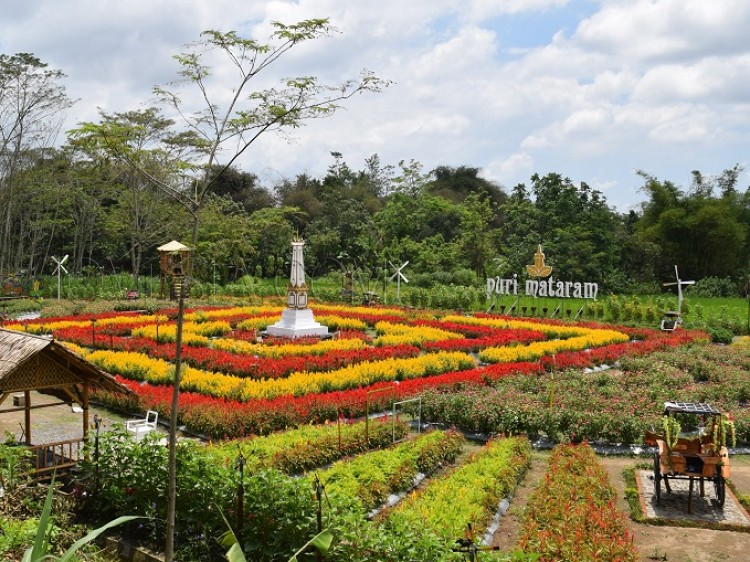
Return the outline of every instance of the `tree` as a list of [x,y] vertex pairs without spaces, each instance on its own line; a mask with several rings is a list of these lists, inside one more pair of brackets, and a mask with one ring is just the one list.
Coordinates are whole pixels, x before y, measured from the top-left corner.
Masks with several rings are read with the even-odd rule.
[[14,254],[12,232],[16,216],[16,180],[24,165],[30,163],[28,156],[34,154],[41,156],[39,149],[51,147],[62,120],[62,112],[72,104],[61,82],[65,75],[60,71],[47,68],[46,64],[32,54],[20,53],[14,55],[0,55],[0,207],[3,211],[0,215],[0,272],[21,265],[11,261]]
[[217,166],[213,172],[219,176],[211,183],[210,191],[221,196],[227,196],[242,206],[246,212],[251,213],[262,208],[275,206],[276,201],[272,193],[260,186],[257,175],[239,170],[233,167],[223,168]]
[[748,216],[743,197],[736,191],[736,182],[741,168],[736,166],[715,177],[707,176],[694,170],[692,183],[686,194],[669,181],[661,181],[643,172],[639,174],[646,180],[643,189],[651,198],[643,204],[642,216],[635,226],[635,232],[641,245],[649,244],[659,247],[662,258],[659,273],[660,278],[671,278],[673,265],[679,265],[681,274],[686,278],[738,276],[748,254]]
[[[277,87],[251,90],[259,75],[298,45],[330,35],[334,30],[327,19],[311,19],[288,25],[273,21],[273,32],[267,43],[241,37],[236,32],[204,31],[201,39],[175,58],[180,66],[179,79],[166,87],[154,88],[161,101],[178,112],[188,132],[193,133],[203,159],[196,168],[195,187],[188,200],[193,215],[193,244],[197,237],[200,211],[205,195],[218,175],[210,172],[218,164],[224,169],[232,166],[264,133],[277,132],[283,134],[304,124],[307,120],[328,117],[334,114],[342,102],[359,93],[378,91],[388,84],[368,71],[363,71],[358,78],[335,85],[321,84],[315,76],[303,76],[286,79]],[[234,68],[237,78],[230,98],[224,105],[219,102],[227,90],[226,85],[211,80],[219,74],[204,64],[205,58],[217,52],[223,56],[225,61]],[[197,90],[203,103],[201,108],[192,110],[181,93],[185,86]],[[165,190],[175,192],[173,186],[164,185]]]
[[460,238],[463,254],[479,279],[486,277],[487,267],[495,253],[489,229],[494,213],[488,197],[475,192],[467,196],[462,205],[464,211],[461,223],[462,234]]
[[175,232],[174,223],[177,219],[163,192],[156,189],[164,185],[181,185],[177,171],[192,149],[183,136],[172,132],[173,121],[162,116],[158,108],[148,108],[143,110],[112,113],[100,112],[101,120],[98,124],[86,123],[70,132],[69,144],[78,159],[79,166],[86,166],[107,175],[106,180],[114,203],[109,210],[107,224],[113,242],[118,246],[116,253],[129,256],[131,273],[136,284],[145,253],[164,241],[167,232]]

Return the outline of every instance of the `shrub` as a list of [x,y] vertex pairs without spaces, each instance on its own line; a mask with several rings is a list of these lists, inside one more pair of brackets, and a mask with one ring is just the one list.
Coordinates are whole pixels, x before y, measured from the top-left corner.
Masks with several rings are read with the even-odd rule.
[[705,297],[734,297],[738,296],[738,287],[736,282],[729,277],[720,278],[714,277],[707,277],[697,281],[690,291],[694,296]]
[[712,342],[717,343],[725,344],[729,344],[733,342],[734,334],[729,329],[718,327],[709,327],[707,330],[711,338]]

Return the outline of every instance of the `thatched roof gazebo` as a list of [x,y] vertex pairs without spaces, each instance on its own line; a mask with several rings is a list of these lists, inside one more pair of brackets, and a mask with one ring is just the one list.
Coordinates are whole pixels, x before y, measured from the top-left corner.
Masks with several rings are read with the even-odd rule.
[[[132,392],[110,375],[51,338],[0,328],[0,415],[13,412],[24,412],[25,444],[32,446],[31,410],[76,402],[82,409],[83,438],[65,442],[71,451],[75,442],[77,451],[87,434],[89,427],[89,398],[91,389],[95,388],[130,394]],[[38,404],[31,404],[31,391],[37,391],[57,397],[61,402]],[[4,406],[6,399],[13,397],[12,403]]]

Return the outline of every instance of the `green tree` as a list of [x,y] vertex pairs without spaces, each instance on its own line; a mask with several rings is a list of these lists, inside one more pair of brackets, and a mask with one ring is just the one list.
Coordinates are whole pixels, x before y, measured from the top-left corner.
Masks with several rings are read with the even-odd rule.
[[223,168],[216,166],[212,173],[219,174],[210,186],[210,191],[221,196],[227,196],[242,206],[246,212],[251,213],[262,208],[275,206],[276,202],[272,193],[260,185],[257,175],[239,170],[235,167]]
[[[278,132],[284,134],[303,125],[307,120],[327,117],[334,114],[342,102],[359,93],[378,91],[388,84],[369,72],[364,70],[358,78],[335,85],[322,84],[314,76],[303,76],[282,80],[279,86],[252,90],[254,84],[259,83],[258,76],[297,46],[309,41],[324,38],[334,31],[327,18],[306,20],[289,25],[273,21],[273,32],[267,43],[243,37],[234,32],[204,31],[200,40],[188,46],[187,50],[175,57],[180,67],[178,80],[167,87],[156,87],[155,92],[162,102],[178,111],[188,131],[196,132],[200,141],[197,145],[203,157],[198,168],[191,203],[195,215],[193,237],[195,243],[199,221],[198,215],[205,195],[217,176],[210,173],[216,164],[227,169],[265,133]],[[224,95],[226,85],[214,80],[219,72],[204,64],[208,54],[219,53],[235,72],[236,80],[231,98],[224,104],[218,102]],[[187,105],[181,93],[186,87],[198,91],[205,102],[204,106],[195,110]]]
[[740,168],[736,166],[715,177],[706,176],[697,171],[693,171],[693,181],[686,193],[668,181],[661,181],[643,172],[639,174],[646,180],[643,189],[650,197],[643,205],[641,219],[635,224],[635,233],[640,243],[658,247],[662,258],[658,273],[660,279],[671,278],[674,265],[679,265],[681,274],[686,278],[692,278],[737,276],[745,266],[748,253],[748,216],[746,202],[747,193],[742,197],[735,188]]
[[464,210],[461,225],[460,245],[463,254],[466,258],[469,265],[475,272],[479,279],[485,278],[487,274],[487,269],[495,254],[495,249],[489,227],[492,221],[494,214],[490,200],[486,196],[476,193],[471,193],[463,202],[462,206]]
[[15,246],[24,239],[14,236],[14,226],[20,217],[17,212],[18,175],[28,166],[33,166],[37,158],[44,158],[44,150],[52,146],[61,122],[63,113],[72,104],[62,83],[65,76],[62,71],[51,69],[33,54],[19,53],[14,55],[0,54],[0,272],[20,268],[24,250]]
[[128,256],[131,273],[136,284],[146,251],[152,251],[170,232],[174,238],[180,229],[175,223],[179,219],[158,187],[165,185],[180,186],[180,177],[176,171],[190,149],[172,130],[173,121],[163,117],[157,107],[141,110],[113,113],[100,112],[101,120],[98,124],[88,123],[70,132],[69,143],[78,159],[78,165],[98,171],[111,189],[109,196],[115,202],[108,210],[107,228],[110,235],[110,251],[116,255]]
[[289,259],[290,249],[290,242],[295,232],[294,223],[295,217],[301,214],[299,209],[292,207],[280,207],[278,208],[263,208],[253,213],[250,217],[249,225],[250,231],[250,239],[254,250],[252,256],[252,265],[260,268],[262,277],[283,275],[285,261]]
[[253,263],[259,252],[263,251],[253,240],[255,234],[254,229],[256,225],[241,205],[228,196],[219,196],[213,195],[208,197],[203,211],[199,234],[199,242],[195,249],[196,261],[194,265],[194,275],[205,279],[212,277],[214,265],[218,268],[223,278],[235,279],[245,274],[247,267]]

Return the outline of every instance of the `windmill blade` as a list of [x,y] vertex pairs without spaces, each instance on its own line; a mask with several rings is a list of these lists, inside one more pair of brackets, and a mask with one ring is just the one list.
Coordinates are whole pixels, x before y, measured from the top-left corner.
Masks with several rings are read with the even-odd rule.
[[69,274],[68,270],[62,265],[62,261],[58,266],[66,275]]
[[[65,263],[68,260],[69,256],[67,253],[60,261],[59,264],[61,265]],[[66,272],[67,274],[67,271]]]

